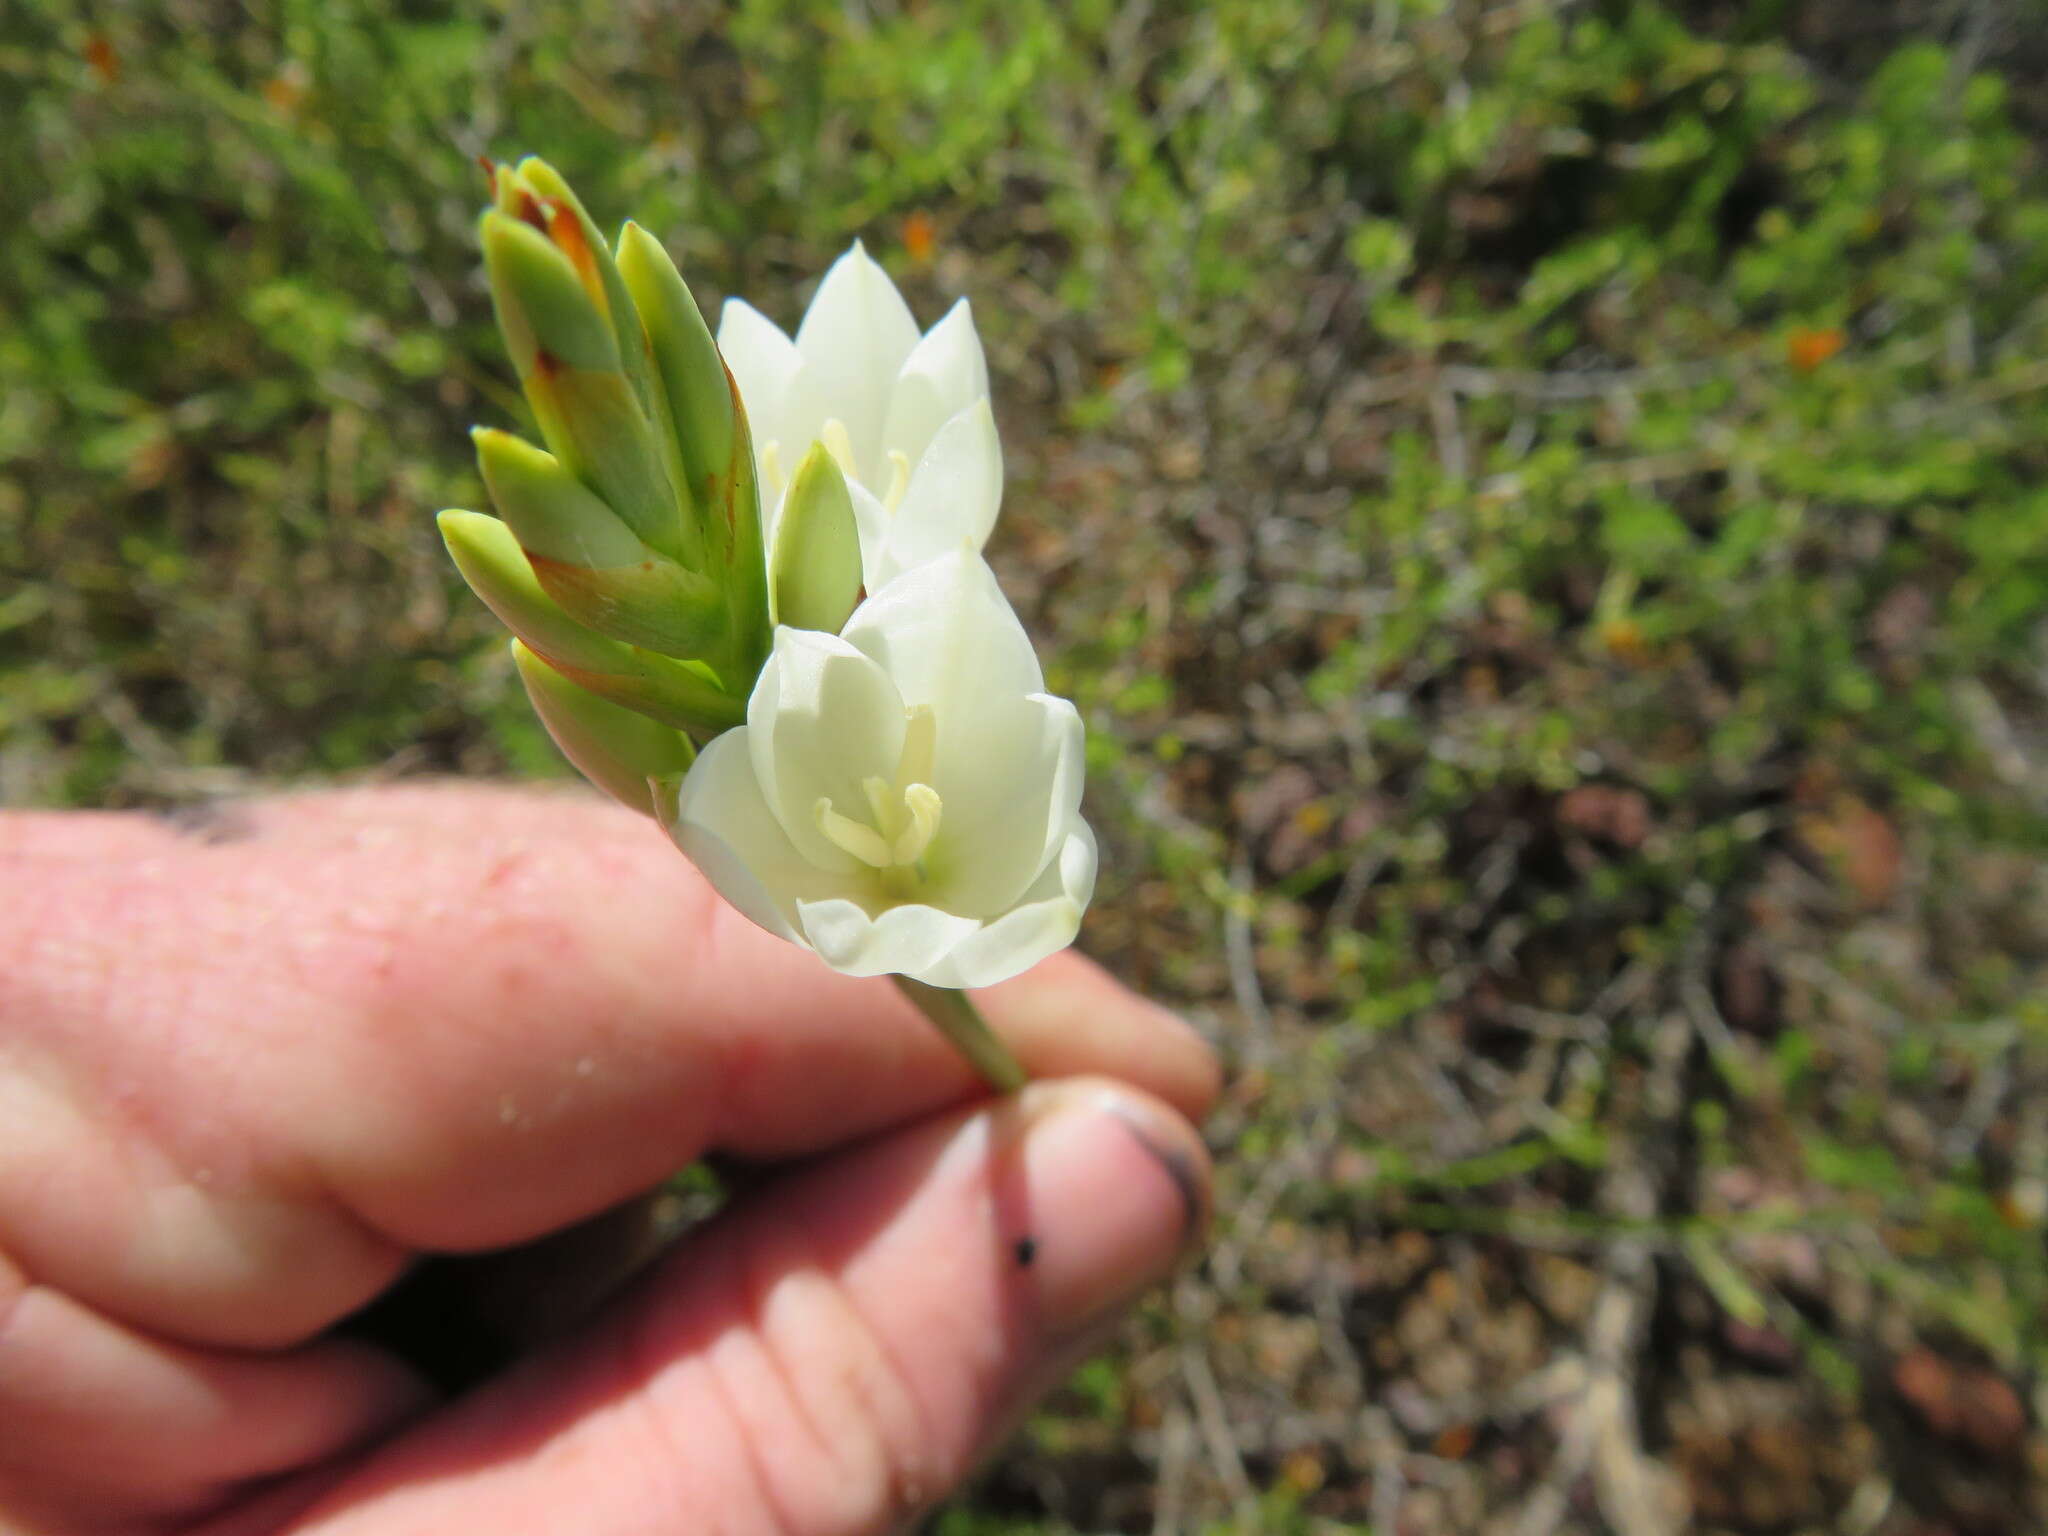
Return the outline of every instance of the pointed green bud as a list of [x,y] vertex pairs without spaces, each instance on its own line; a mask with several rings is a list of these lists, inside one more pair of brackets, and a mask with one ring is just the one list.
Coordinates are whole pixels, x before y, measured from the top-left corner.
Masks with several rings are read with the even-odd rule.
[[528,398],[549,447],[571,473],[600,495],[635,534],[656,550],[692,566],[702,566],[703,539],[678,503],[683,469],[669,431],[667,407],[653,373],[640,323],[607,248],[561,179],[541,162],[530,160],[494,173],[495,206],[481,217],[480,231],[495,309]]
[[708,668],[606,637],[583,625],[546,591],[510,528],[495,518],[469,511],[447,510],[437,518],[445,543],[466,581],[508,628],[568,679],[605,698],[678,728],[710,736],[744,721],[745,700],[724,691]]
[[618,267],[641,319],[667,404],[687,488],[686,516],[693,515],[701,528],[708,568],[721,569],[733,612],[736,665],[751,677],[765,659],[771,639],[761,515],[751,442],[736,385],[691,294],[660,243],[639,225],[627,222],[619,240]]
[[529,553],[529,562],[542,588],[570,614],[602,635],[670,657],[701,660],[721,670],[730,667],[729,627],[724,596],[710,579],[658,556],[630,565],[594,569]]
[[549,454],[506,432],[480,428],[473,432],[479,463],[496,507],[521,546],[542,588],[573,617],[604,635],[671,656],[727,662],[729,626],[723,594],[709,578],[685,568],[649,547]]
[[650,548],[593,493],[567,471],[554,456],[505,431],[479,427],[471,433],[483,477],[501,517],[510,526],[528,555],[593,567],[623,565],[646,558]]
[[637,310],[663,387],[686,475],[690,502],[700,516],[716,515],[730,487],[735,433],[733,395],[723,361],[698,307],[662,245],[644,229],[629,221],[620,232],[618,270]]
[[686,736],[633,710],[621,707],[571,682],[518,639],[511,642],[513,657],[534,709],[565,756],[592,784],[630,808],[652,816],[655,810],[650,780],[684,774],[696,755]]
[[624,376],[616,371],[593,371],[545,366],[524,380],[527,394],[550,450],[573,475],[598,494],[640,539],[663,553],[695,565],[702,546],[683,519],[653,431]]
[[840,466],[823,444],[814,442],[791,480],[778,521],[769,575],[774,620],[777,624],[838,634],[856,605],[862,581],[861,553],[852,501]]
[[536,226],[491,209],[481,217],[480,235],[496,312],[522,380],[562,368],[617,370],[620,355],[610,319],[596,307],[570,259]]
[[522,186],[539,200],[547,221],[549,238],[568,255],[610,319],[621,359],[645,406],[652,410],[656,402],[651,389],[651,372],[641,326],[612,252],[573,190],[553,167],[538,157],[528,156],[519,163],[516,171]]

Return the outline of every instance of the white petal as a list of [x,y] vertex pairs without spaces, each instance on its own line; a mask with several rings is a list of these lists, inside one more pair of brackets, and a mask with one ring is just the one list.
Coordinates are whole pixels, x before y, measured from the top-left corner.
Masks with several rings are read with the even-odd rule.
[[755,443],[757,464],[757,483],[760,496],[764,550],[772,550],[778,532],[787,490],[787,482],[779,490],[765,482],[765,473],[760,464],[761,443]]
[[978,704],[991,698],[1011,698],[1041,691],[1044,681],[1030,641],[981,556],[963,550],[929,561],[890,580],[858,607],[842,631],[843,638],[879,663],[890,674],[907,705],[931,704],[942,723],[942,733],[956,708],[967,718],[976,714]]
[[938,884],[933,896],[951,911],[991,919],[1015,906],[1042,875],[1078,822],[1085,771],[1084,732],[1079,714],[1067,700],[1040,693],[1017,700],[1013,709],[985,713],[976,752],[935,765],[934,782],[944,804],[944,819],[928,860]]
[[802,943],[797,918],[799,900],[826,900],[839,893],[840,882],[804,859],[788,838],[763,797],[751,763],[744,726],[721,734],[704,748],[689,771],[679,792],[677,819],[669,834],[726,901],[755,923],[779,936]]
[[860,477],[871,486],[887,481],[881,441],[882,429],[891,389],[920,336],[915,320],[887,274],[857,242],[827,272],[799,328],[795,344],[804,364],[805,388],[810,407],[844,423],[852,443]]
[[1077,821],[1064,841],[1058,856],[1016,909],[963,938],[916,978],[932,985],[961,988],[989,986],[1020,973],[1072,942],[1093,889],[1098,854],[1091,829]]
[[867,802],[861,781],[874,774],[893,781],[901,753],[906,717],[901,694],[880,666],[840,638],[819,632],[777,627],[773,649],[749,699],[747,735],[750,756],[762,796],[796,849],[821,869],[851,875],[859,863],[818,829],[815,808],[822,797],[842,813],[865,819]]
[[860,545],[865,588],[871,592],[878,590],[888,579],[883,573],[892,515],[878,498],[857,480],[847,480],[847,486],[853,506]]
[[1000,445],[989,402],[984,395],[944,423],[914,466],[903,501],[892,517],[880,565],[883,582],[908,569],[964,547],[980,552],[993,529],[1002,493],[1003,475]]
[[892,580],[853,612],[842,637],[875,659],[892,677],[907,706],[931,705],[937,724],[933,782],[943,798],[953,786],[972,784],[989,768],[990,743],[1012,741],[1030,725],[1018,723],[1025,696],[1041,691],[1044,683],[1032,645],[980,556],[962,552],[923,564]]
[[852,900],[842,898],[800,903],[798,919],[806,939],[834,969],[856,977],[895,973],[915,976],[935,964],[981,926],[977,922],[922,905],[894,906],[873,917]]
[[[796,346],[779,327],[742,299],[728,299],[722,309],[716,344],[734,378],[747,416],[757,456],[768,442],[785,436],[783,418],[788,392],[801,362]],[[790,444],[782,444],[786,469],[793,469]]]
[[975,329],[968,301],[964,297],[919,341],[904,364],[890,397],[883,435],[884,450],[901,451],[915,465],[942,425],[976,400],[989,394],[988,374],[983,349]]

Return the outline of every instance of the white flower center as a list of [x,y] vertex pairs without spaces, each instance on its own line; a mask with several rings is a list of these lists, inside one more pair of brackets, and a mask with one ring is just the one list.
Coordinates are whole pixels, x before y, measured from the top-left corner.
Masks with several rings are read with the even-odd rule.
[[872,774],[861,780],[866,816],[848,815],[824,795],[815,800],[812,813],[820,831],[837,847],[878,871],[923,875],[922,862],[939,828],[942,811],[941,797],[930,785],[936,730],[935,714],[929,704],[907,708],[904,740],[893,780]]

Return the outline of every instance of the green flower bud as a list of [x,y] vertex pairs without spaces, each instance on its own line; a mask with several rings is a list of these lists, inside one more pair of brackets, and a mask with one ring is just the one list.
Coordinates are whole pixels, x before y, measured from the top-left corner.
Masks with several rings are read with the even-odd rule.
[[667,406],[687,492],[686,514],[696,519],[710,567],[727,588],[735,623],[736,664],[750,677],[765,658],[770,640],[760,505],[751,443],[738,391],[691,294],[660,243],[630,220],[621,231],[618,268],[639,314]]
[[479,462],[504,524],[457,513],[443,518],[444,534],[471,584],[557,673],[604,698],[696,732],[735,723],[768,651],[771,627],[754,462],[736,389],[688,290],[655,241],[632,225],[623,232],[619,263],[569,186],[545,161],[491,167],[492,202],[479,227],[494,305],[547,452],[492,430],[476,434]]
[[706,659],[728,664],[729,619],[724,596],[714,582],[650,548],[550,455],[511,435],[491,428],[472,433],[483,475],[497,509],[518,540],[542,588],[568,613],[606,636],[677,657]]
[[550,448],[571,472],[604,498],[637,535],[660,552],[690,564],[702,564],[703,544],[682,504],[682,469],[637,316],[606,246],[557,174],[531,158],[514,169],[494,172],[495,206],[481,217],[480,231],[495,309],[530,404]]
[[538,157],[530,156],[520,161],[514,173],[521,188],[534,198],[544,213],[549,238],[569,256],[613,326],[620,358],[644,405],[652,412],[656,404],[644,341],[634,308],[611,251],[573,190],[552,166]]
[[837,634],[857,604],[862,582],[861,550],[851,497],[839,465],[822,443],[813,443],[791,482],[778,520],[770,569],[771,604],[775,623]]
[[570,614],[545,590],[511,529],[494,517],[451,508],[437,518],[447,547],[468,584],[512,631],[566,678],[605,698],[680,729],[709,737],[744,720],[745,700],[721,689],[715,675],[700,663],[683,661],[601,635]]
[[701,562],[702,546],[684,521],[652,427],[637,405],[629,381],[615,371],[588,371],[546,364],[525,380],[527,394],[550,450],[578,479],[598,493],[628,527],[651,547],[692,565]]
[[685,773],[696,755],[686,736],[637,712],[615,704],[571,682],[516,638],[511,644],[514,660],[534,709],[565,756],[593,784],[629,808],[651,816],[656,812],[650,779],[675,777]]
[[633,563],[646,558],[650,548],[597,496],[564,469],[552,455],[503,430],[478,427],[471,434],[485,483],[502,518],[512,529],[528,555],[597,568]]
[[660,243],[630,220],[619,235],[618,270],[638,313],[664,390],[692,504],[703,516],[724,505],[731,486],[735,436],[735,404],[726,369],[694,299]]
[[484,213],[478,227],[497,316],[522,379],[561,367],[616,371],[620,353],[610,320],[596,305],[570,259],[539,229],[494,210]]

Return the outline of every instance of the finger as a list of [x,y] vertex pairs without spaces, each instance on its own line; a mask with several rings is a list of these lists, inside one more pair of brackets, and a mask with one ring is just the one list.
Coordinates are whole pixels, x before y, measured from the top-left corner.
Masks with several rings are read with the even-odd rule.
[[[423,788],[260,801],[192,830],[145,826],[158,851],[144,855],[133,823],[95,836],[120,852],[104,859],[52,857],[47,820],[0,849],[38,882],[34,910],[0,937],[0,1107],[10,1110],[10,1137],[0,1148],[0,1245],[42,1279],[113,1315],[188,1341],[271,1346],[304,1338],[374,1295],[415,1249],[472,1250],[519,1242],[619,1202],[712,1147],[769,1157],[815,1151],[925,1113],[977,1091],[969,1070],[886,982],[848,980],[734,915],[642,818],[577,797]],[[1215,1090],[1215,1064],[1191,1031],[1077,959],[1066,956],[985,995],[988,1012],[1034,1072],[1103,1071],[1197,1113]]]
[[87,1529],[195,1513],[222,1502],[238,1485],[324,1460],[354,1446],[425,1403],[423,1388],[389,1358],[361,1346],[321,1342],[281,1356],[242,1356],[194,1350],[148,1337],[94,1313],[64,1295],[36,1286],[0,1263],[0,1507],[0,1528]]
[[948,1491],[1124,1302],[1167,1270],[1187,1245],[1206,1201],[1207,1164],[1191,1129],[1157,1101],[1099,1080],[1073,1080],[1031,1088],[1019,1102],[949,1114],[789,1178],[691,1244],[590,1336],[466,1401],[388,1450],[293,1529],[295,1536],[385,1536],[425,1530],[578,1531],[583,1536],[656,1536],[715,1528],[732,1536],[847,1536],[889,1530]]

